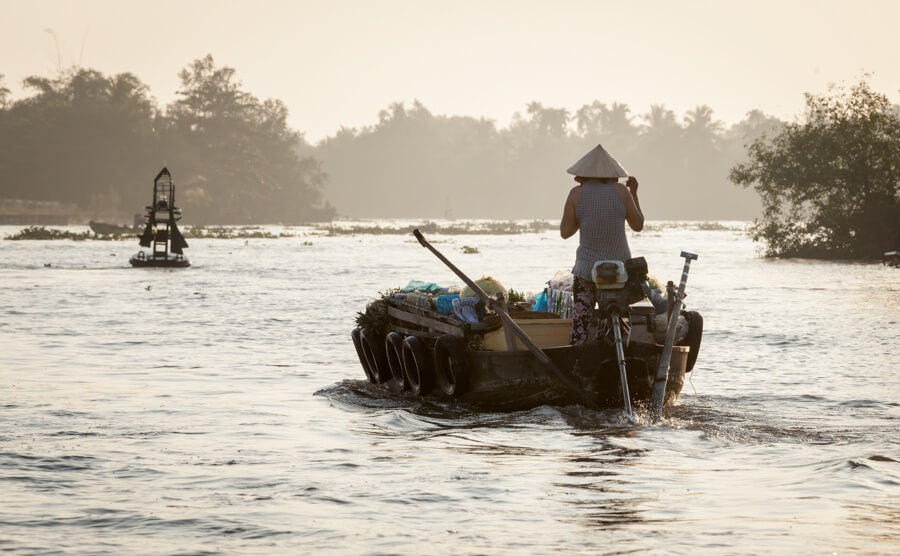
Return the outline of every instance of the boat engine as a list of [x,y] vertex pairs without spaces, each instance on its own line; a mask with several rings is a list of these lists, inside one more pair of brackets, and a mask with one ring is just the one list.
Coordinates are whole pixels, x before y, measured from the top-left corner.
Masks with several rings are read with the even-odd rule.
[[[604,326],[612,333],[616,359],[626,414],[632,415],[622,329],[625,329],[624,337],[627,338],[630,333],[630,305],[645,298],[650,292],[647,276],[648,269],[646,261],[642,256],[624,261],[599,261],[594,264],[592,276],[597,287],[596,299],[599,309],[594,318],[599,318],[602,332]],[[605,332],[602,337],[607,337]]]
[[630,305],[642,300],[649,295],[650,291],[647,279],[648,267],[644,257],[636,257],[625,262],[617,261],[599,261],[595,263],[592,274],[594,280],[598,287],[597,300],[601,315],[605,316],[615,313],[622,315],[628,315]]

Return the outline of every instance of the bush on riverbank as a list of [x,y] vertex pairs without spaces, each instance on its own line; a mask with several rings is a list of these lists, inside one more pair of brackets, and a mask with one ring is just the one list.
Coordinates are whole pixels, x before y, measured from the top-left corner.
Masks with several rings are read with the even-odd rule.
[[897,249],[900,242],[900,112],[890,104],[886,96],[875,92],[864,79],[848,93],[840,89],[831,96],[808,95],[805,122],[788,124],[771,140],[764,136],[749,147],[750,162],[734,166],[729,177],[736,184],[754,188],[762,199],[764,216],[753,224],[751,235],[755,241],[765,241],[767,257],[842,258],[879,258],[884,252]]

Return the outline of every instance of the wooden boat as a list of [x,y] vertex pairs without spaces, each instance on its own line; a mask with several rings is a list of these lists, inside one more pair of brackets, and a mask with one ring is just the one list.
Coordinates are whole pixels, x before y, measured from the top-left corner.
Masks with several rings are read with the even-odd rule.
[[685,374],[694,367],[702,334],[702,318],[697,312],[682,313],[685,286],[691,261],[698,255],[682,251],[685,263],[677,296],[671,283],[667,287],[669,312],[661,311],[666,337],[661,345],[654,332],[657,327],[656,307],[639,306],[649,293],[646,261],[641,256],[627,261],[596,261],[593,276],[597,288],[594,324],[601,333],[589,335],[600,340],[580,345],[567,345],[573,322],[554,313],[538,313],[526,310],[510,311],[502,293],[492,297],[433,247],[416,228],[412,234],[460,278],[476,296],[481,310],[467,312],[454,305],[453,317],[434,310],[430,299],[387,296],[370,304],[357,320],[359,327],[350,332],[359,360],[369,381],[399,393],[407,390],[416,395],[445,397],[488,410],[520,410],[547,404],[582,404],[593,409],[623,407],[627,418],[633,421],[633,405],[648,402],[652,420],[659,420],[664,405],[675,403],[683,387]]
[[[379,301],[386,316],[384,328],[355,328],[350,335],[368,381],[398,393],[404,391],[421,396],[456,400],[467,405],[490,410],[522,410],[544,405],[563,405],[583,403],[583,398],[550,370],[530,351],[514,341],[509,344],[500,318],[494,314],[481,322],[471,323],[388,296]],[[578,346],[567,345],[573,321],[552,312],[537,312],[513,308],[509,314],[547,356],[561,373],[575,384],[597,408],[622,408],[624,400],[615,345],[611,334],[603,336],[600,341]],[[631,306],[622,317],[625,328],[630,329],[624,350],[628,390],[632,404],[649,404],[664,345],[657,342],[659,329],[653,306]],[[684,313],[687,331],[673,348],[666,382],[664,404],[674,404],[680,393],[687,373],[694,367],[702,334],[702,318],[698,312]]]
[[98,235],[114,235],[131,234],[136,233],[134,229],[130,227],[94,221],[89,221],[89,226],[94,233]]

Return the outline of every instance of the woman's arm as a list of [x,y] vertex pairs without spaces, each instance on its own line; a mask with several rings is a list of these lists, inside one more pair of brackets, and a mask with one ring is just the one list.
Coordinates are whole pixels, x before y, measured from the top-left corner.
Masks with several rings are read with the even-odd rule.
[[560,233],[562,238],[566,239],[574,235],[579,228],[579,223],[576,214],[576,209],[581,197],[582,187],[583,186],[579,185],[572,188],[565,203],[564,210],[560,225]]
[[644,216],[640,207],[639,201],[637,196],[638,182],[632,175],[625,185],[618,184],[619,193],[626,206],[626,219],[630,227],[635,231],[642,231],[644,223]]

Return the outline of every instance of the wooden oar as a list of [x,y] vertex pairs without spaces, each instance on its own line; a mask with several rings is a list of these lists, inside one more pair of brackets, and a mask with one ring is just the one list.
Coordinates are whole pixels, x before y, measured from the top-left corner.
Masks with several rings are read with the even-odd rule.
[[585,406],[591,409],[598,409],[597,404],[580,388],[568,377],[561,372],[552,361],[513,320],[508,313],[504,304],[489,296],[473,281],[431,245],[424,237],[419,230],[415,229],[413,234],[422,246],[428,249],[459,277],[466,285],[470,287],[480,300],[495,310],[500,317],[504,326],[513,331],[519,339],[552,374],[556,376],[579,400]]
[[681,255],[685,260],[681,279],[673,309],[669,318],[664,348],[660,358],[659,365],[655,379],[651,402],[651,415],[654,421],[658,421],[661,417],[664,401],[671,355],[673,349],[678,319],[683,305],[686,283],[691,262],[697,259],[698,255],[682,251]]

